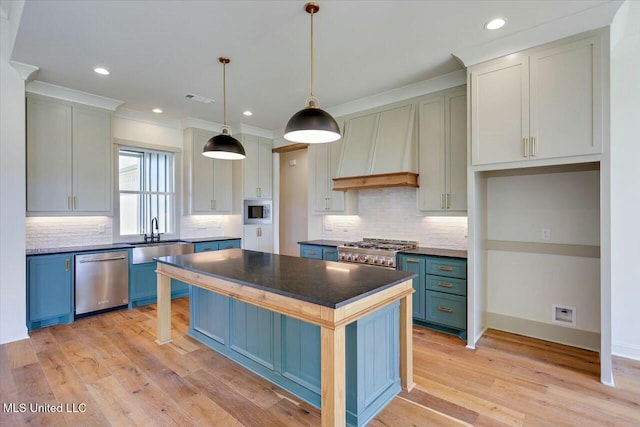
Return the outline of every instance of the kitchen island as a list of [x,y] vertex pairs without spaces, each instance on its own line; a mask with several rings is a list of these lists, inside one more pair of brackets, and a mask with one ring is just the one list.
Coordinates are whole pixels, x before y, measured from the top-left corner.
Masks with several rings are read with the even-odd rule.
[[322,426],[365,425],[402,389],[413,389],[412,342],[412,273],[237,249],[220,251],[158,258],[158,319],[157,344],[171,342],[170,303],[170,283],[172,278],[191,284],[191,314],[189,335],[321,409]]

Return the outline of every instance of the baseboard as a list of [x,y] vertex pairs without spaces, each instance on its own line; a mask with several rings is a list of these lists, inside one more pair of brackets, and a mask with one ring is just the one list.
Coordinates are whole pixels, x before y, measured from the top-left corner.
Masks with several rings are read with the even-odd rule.
[[572,328],[508,316],[496,313],[492,313],[486,312],[487,328],[495,329],[535,338],[599,352],[600,348],[600,333]]
[[615,356],[640,361],[640,346],[628,344],[613,343],[612,348],[612,354]]

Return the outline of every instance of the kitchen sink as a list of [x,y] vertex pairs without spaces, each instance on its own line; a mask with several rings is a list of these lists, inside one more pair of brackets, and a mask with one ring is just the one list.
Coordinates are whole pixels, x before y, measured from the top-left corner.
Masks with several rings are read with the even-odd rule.
[[156,257],[187,254],[194,252],[194,245],[195,244],[181,241],[176,240],[172,241],[167,241],[143,243],[132,243],[133,247],[132,252],[132,264],[139,264],[153,262]]

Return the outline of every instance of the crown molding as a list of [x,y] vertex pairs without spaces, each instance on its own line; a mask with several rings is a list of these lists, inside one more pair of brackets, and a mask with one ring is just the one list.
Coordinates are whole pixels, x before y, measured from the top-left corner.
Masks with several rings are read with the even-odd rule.
[[29,82],[26,86],[26,91],[35,94],[92,106],[99,108],[115,111],[124,101],[114,99],[88,93],[36,80]]
[[154,113],[143,112],[138,110],[134,110],[127,108],[119,107],[114,114],[114,117],[136,121],[176,129],[182,129],[181,120],[164,117]]
[[248,134],[269,139],[274,140],[274,134],[272,130],[269,130],[250,125],[240,123],[238,127],[241,134]]
[[30,82],[33,77],[34,79],[36,74],[39,69],[39,67],[14,61],[9,61],[10,65],[20,74],[21,78],[27,82]]
[[191,117],[187,117],[180,120],[183,129],[194,128],[206,130],[214,132],[220,132],[222,125],[221,123],[213,122],[208,121]]

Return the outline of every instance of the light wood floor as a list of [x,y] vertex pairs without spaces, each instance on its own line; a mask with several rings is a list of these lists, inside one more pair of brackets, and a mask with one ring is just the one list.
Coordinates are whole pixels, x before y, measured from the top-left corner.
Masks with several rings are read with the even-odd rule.
[[[319,425],[318,411],[186,336],[188,321],[188,302],[187,298],[174,301],[172,307],[173,343],[163,346],[155,345],[155,306],[115,312],[83,319],[72,324],[47,328],[31,334],[31,339],[0,346],[0,426],[26,425],[59,426],[191,425],[208,426],[290,426]],[[417,386],[411,393],[401,393],[371,422],[370,426],[640,426],[640,363],[620,358],[614,360],[616,389],[599,384],[597,354],[587,351],[496,331],[488,331],[479,342],[475,351],[469,350],[457,338],[414,327],[414,369]],[[63,404],[63,410],[85,409],[85,412],[47,413],[7,412],[6,403]]]

